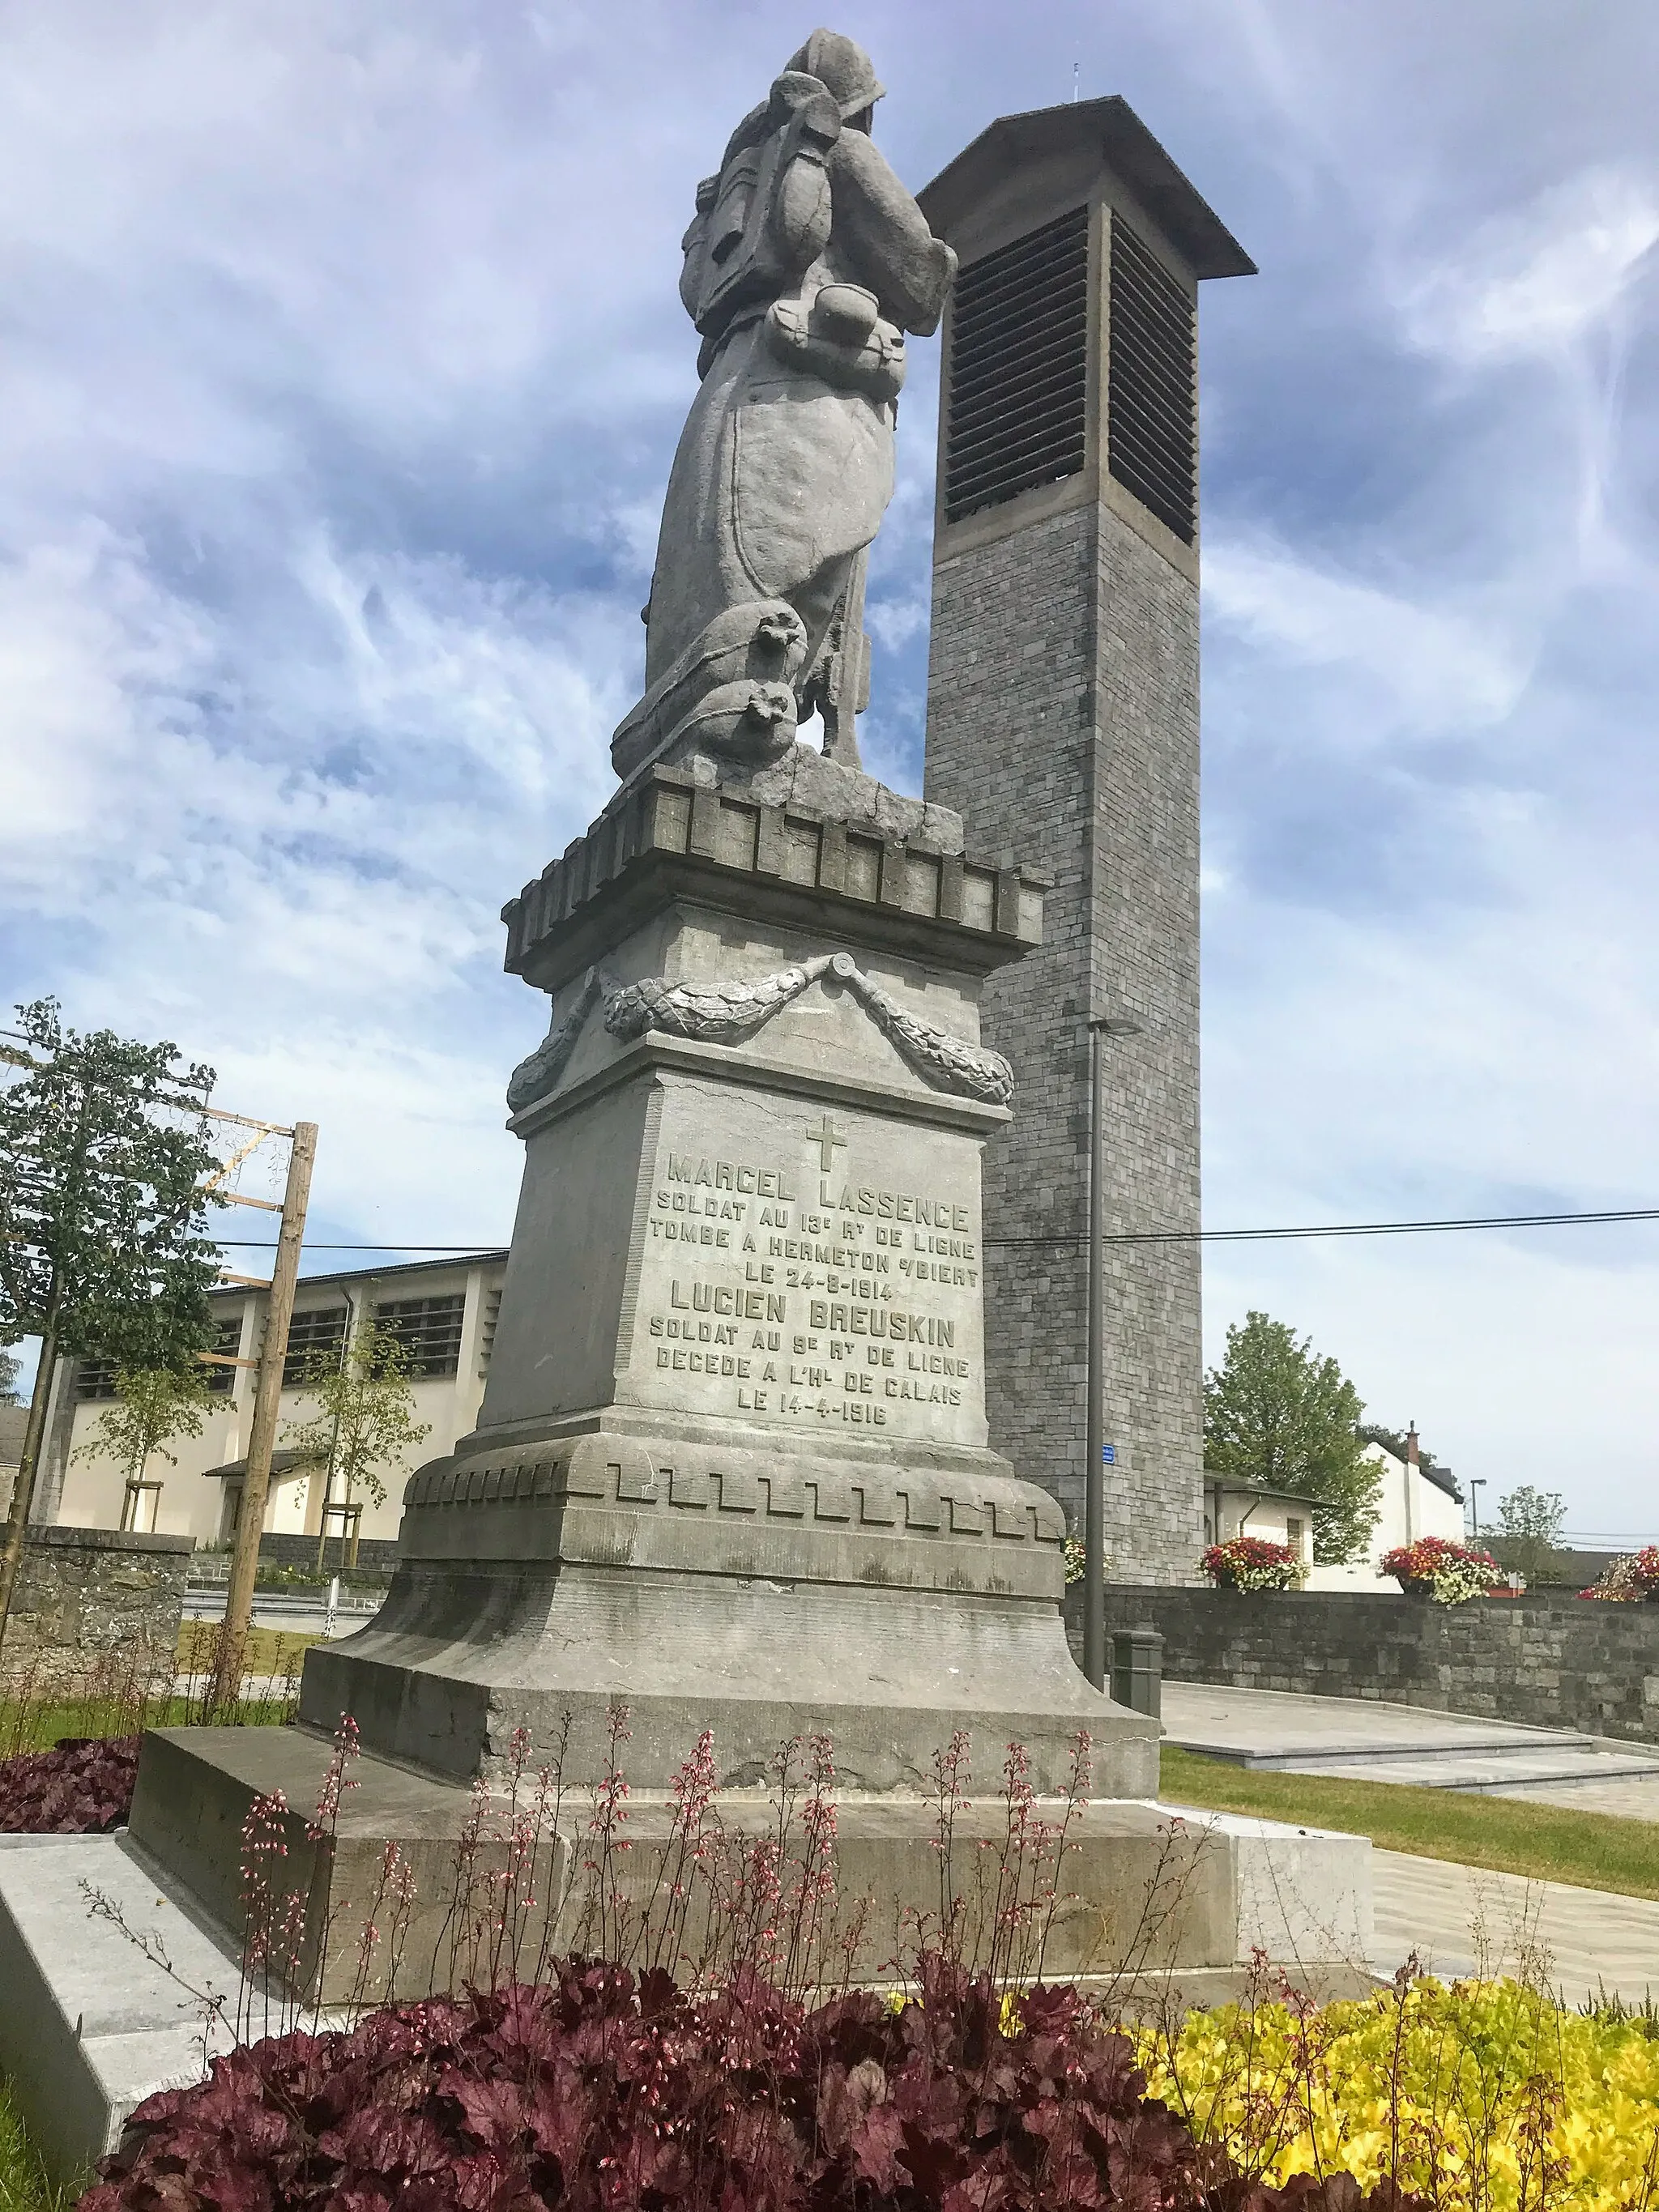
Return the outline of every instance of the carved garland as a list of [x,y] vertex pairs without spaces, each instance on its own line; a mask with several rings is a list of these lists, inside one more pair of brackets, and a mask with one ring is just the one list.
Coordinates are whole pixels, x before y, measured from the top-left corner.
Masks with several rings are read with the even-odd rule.
[[731,1043],[745,1038],[824,973],[830,964],[830,956],[820,956],[800,965],[792,965],[751,982],[706,986],[672,983],[661,977],[647,978],[617,993],[606,1005],[605,1026],[619,1041],[629,1042],[651,1030],[705,1042]]
[[939,1088],[1005,1107],[1012,1103],[1015,1080],[1011,1063],[1000,1053],[971,1044],[902,1007],[883,988],[864,975],[848,954],[840,953],[830,957],[830,970],[864,1003],[883,1031],[922,1077]]
[[732,1045],[751,1035],[814,981],[828,975],[858,997],[882,1031],[923,1079],[937,1088],[1004,1107],[1012,1103],[1014,1085],[1012,1066],[1001,1054],[968,1042],[904,1008],[844,953],[818,956],[752,981],[693,986],[654,976],[625,987],[612,983],[596,968],[588,969],[570,1012],[514,1074],[507,1092],[509,1108],[518,1112],[552,1091],[597,997],[605,999],[605,1025],[611,1034],[626,1043],[652,1030],[707,1042]]
[[519,1112],[551,1091],[562,1073],[593,1003],[605,991],[605,980],[597,966],[587,969],[575,1000],[562,1021],[556,1023],[540,1046],[514,1069],[507,1085],[507,1099],[510,1111]]

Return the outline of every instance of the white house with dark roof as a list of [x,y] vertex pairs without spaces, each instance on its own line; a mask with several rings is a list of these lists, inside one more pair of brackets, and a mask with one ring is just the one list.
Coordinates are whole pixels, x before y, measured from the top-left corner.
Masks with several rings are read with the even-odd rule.
[[1307,1586],[1317,1589],[1358,1589],[1377,1594],[1393,1594],[1400,1587],[1393,1577],[1382,1576],[1379,1562],[1387,1553],[1428,1535],[1462,1544],[1468,1540],[1462,1492],[1448,1468],[1424,1464],[1419,1455],[1415,1427],[1407,1434],[1407,1456],[1403,1459],[1378,1443],[1367,1445],[1365,1455],[1377,1466],[1382,1480],[1376,1503],[1380,1512],[1364,1559],[1342,1565],[1314,1567]]
[[1206,1547],[1246,1536],[1285,1546],[1306,1565],[1312,1565],[1312,1503],[1308,1498],[1294,1493],[1271,1492],[1206,1473],[1204,1489],[1204,1536]]
[[[441,1454],[474,1425],[487,1374],[507,1254],[495,1250],[446,1259],[307,1276],[299,1285],[289,1340],[265,1529],[298,1536],[320,1535],[326,1510],[331,1535],[345,1533],[353,1516],[362,1538],[396,1537],[405,1480],[414,1465]],[[189,1534],[203,1546],[227,1542],[235,1531],[268,1292],[227,1286],[210,1294],[216,1329],[214,1348],[227,1361],[211,1368],[213,1402],[200,1437],[174,1438],[136,1480],[96,1444],[100,1411],[116,1395],[112,1370],[92,1361],[64,1362],[55,1382],[34,1518],[66,1525]],[[314,1412],[302,1378],[316,1355],[337,1356],[349,1333],[369,1319],[399,1335],[409,1353],[416,1417],[431,1429],[404,1465],[380,1470],[386,1499],[346,1498],[324,1470],[301,1465],[283,1447],[284,1431]]]

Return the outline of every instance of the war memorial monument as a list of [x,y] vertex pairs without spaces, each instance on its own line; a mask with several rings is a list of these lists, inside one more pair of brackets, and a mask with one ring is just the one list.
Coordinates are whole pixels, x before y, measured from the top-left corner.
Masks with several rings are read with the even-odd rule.
[[[1128,387],[1105,320],[1116,311],[1119,207],[1170,257],[1166,290],[1225,263],[1224,234],[1121,101],[1060,108],[998,124],[917,203],[884,161],[869,128],[881,87],[852,40],[816,32],[734,130],[686,231],[681,295],[700,340],[699,384],[672,466],[645,622],[644,688],[611,741],[618,788],[599,818],[505,907],[507,968],[550,1001],[548,1033],[511,1076],[507,1105],[526,1164],[492,1361],[477,1431],[409,1481],[394,1585],[371,1626],[307,1655],[298,1729],[161,1730],[146,1738],[126,1851],[152,1886],[234,1938],[240,1827],[256,1791],[313,1802],[340,1715],[354,1717],[363,1753],[333,1852],[292,1853],[313,1918],[363,1889],[388,1838],[418,1870],[436,1867],[520,1728],[564,1752],[573,1790],[599,1778],[620,1704],[639,1834],[701,1730],[712,1729],[730,1820],[757,1808],[781,1741],[828,1735],[840,1790],[842,1878],[879,1908],[859,1973],[884,1972],[896,1912],[939,1893],[929,1787],[936,1753],[966,1729],[982,1787],[1022,1742],[1039,1792],[1058,1791],[1086,1730],[1093,1781],[1049,1972],[1093,1973],[1120,1961],[1155,1866],[1181,1862],[1187,1906],[1150,1963],[1220,1989],[1263,1928],[1247,1893],[1254,1833],[1171,1830],[1157,1805],[1158,1723],[1102,1696],[1072,1662],[1061,1626],[1063,1496],[1080,1450],[1073,1374],[1052,1383],[1030,1349],[1044,1334],[1074,1368],[1076,1315],[1001,1268],[988,1310],[983,1155],[1005,1212],[1021,1177],[1043,1181],[1030,1202],[1075,1225],[1083,1209],[1071,1068],[1089,994],[1130,993],[1152,1026],[1145,1084],[1176,1140],[1132,1111],[1125,1159],[1162,1218],[1196,1162],[1188,965],[1195,940],[1190,511],[1146,520],[1102,445],[1100,396]],[[951,365],[927,801],[887,790],[861,769],[856,720],[868,693],[864,565],[890,498],[907,345],[945,319]],[[1196,1385],[1195,1293],[1182,1259],[1139,1279],[1142,1391],[1178,1473]],[[1274,1867],[1279,1908],[1318,1853],[1323,1898],[1364,1890],[1363,1844],[1289,1840]],[[1158,889],[1121,941],[1115,933],[1135,838]],[[1115,575],[1138,626],[1119,649]]]

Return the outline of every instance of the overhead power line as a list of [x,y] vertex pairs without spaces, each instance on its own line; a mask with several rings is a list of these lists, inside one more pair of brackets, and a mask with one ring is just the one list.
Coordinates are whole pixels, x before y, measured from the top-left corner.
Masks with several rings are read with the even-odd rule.
[[[1231,1230],[1160,1230],[1107,1233],[1104,1242],[1115,1244],[1176,1243],[1224,1243],[1465,1231],[1469,1231],[1659,1221],[1659,1206],[1653,1207],[1301,1225]],[[496,1243],[442,1244],[307,1242],[308,1251],[400,1251],[447,1255],[505,1249]],[[1085,1233],[1077,1235],[982,1239],[988,1248],[1003,1249],[1037,1247],[1084,1247],[1088,1240]],[[215,1239],[227,1249],[270,1249],[267,1241]]]
[[[1117,1244],[1152,1243],[1221,1243],[1444,1232],[1490,1229],[1659,1221],[1659,1207],[1376,1222],[1328,1224],[1237,1230],[1164,1230],[1107,1233],[1103,1242]],[[986,1238],[986,1245],[1002,1249],[1042,1245],[1083,1246],[1088,1242],[1085,1234],[1022,1238]]]

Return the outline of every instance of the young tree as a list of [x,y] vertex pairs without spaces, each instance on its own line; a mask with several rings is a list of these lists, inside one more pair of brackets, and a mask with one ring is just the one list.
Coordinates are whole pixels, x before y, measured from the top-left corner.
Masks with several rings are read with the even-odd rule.
[[219,1271],[216,1250],[204,1231],[210,1210],[223,1201],[202,1186],[216,1163],[202,1114],[215,1079],[211,1069],[180,1063],[176,1046],[124,1041],[107,1030],[82,1036],[63,1026],[54,1000],[17,1008],[23,1048],[0,1055],[0,1341],[39,1336],[40,1356],[0,1564],[0,1638],[3,1641],[32,1504],[48,1401],[58,1358],[66,1353],[100,1356],[133,1369],[187,1365],[210,1334],[206,1294]]
[[302,1373],[301,1387],[315,1400],[316,1412],[307,1419],[286,1426],[283,1445],[298,1455],[299,1463],[325,1470],[325,1504],[353,1503],[353,1492],[360,1486],[376,1504],[383,1503],[387,1492],[380,1470],[397,1463],[405,1451],[428,1436],[431,1425],[416,1421],[409,1352],[397,1332],[367,1322],[354,1332],[337,1359],[326,1353],[313,1355]]
[[1261,1488],[1307,1497],[1312,1503],[1315,1559],[1323,1564],[1351,1559],[1364,1549],[1377,1518],[1381,1473],[1364,1455],[1358,1425],[1364,1406],[1334,1358],[1316,1357],[1307,1339],[1298,1342],[1290,1327],[1251,1310],[1243,1323],[1229,1327],[1224,1364],[1206,1376],[1206,1470]]
[[1565,1515],[1563,1497],[1559,1493],[1544,1492],[1530,1485],[1521,1485],[1500,1499],[1496,1528],[1488,1534],[1492,1554],[1505,1570],[1521,1574],[1529,1586],[1544,1582],[1558,1566]]
[[21,1370],[21,1363],[5,1348],[0,1346],[0,1404],[16,1406],[21,1402],[15,1389]]
[[200,1436],[211,1401],[208,1373],[200,1365],[179,1368],[118,1369],[117,1374],[117,1399],[104,1408],[89,1438],[73,1455],[78,1462],[108,1455],[124,1469],[130,1498],[144,1479],[150,1458],[158,1453],[172,1465],[178,1465],[177,1455],[164,1449],[173,1438]]

